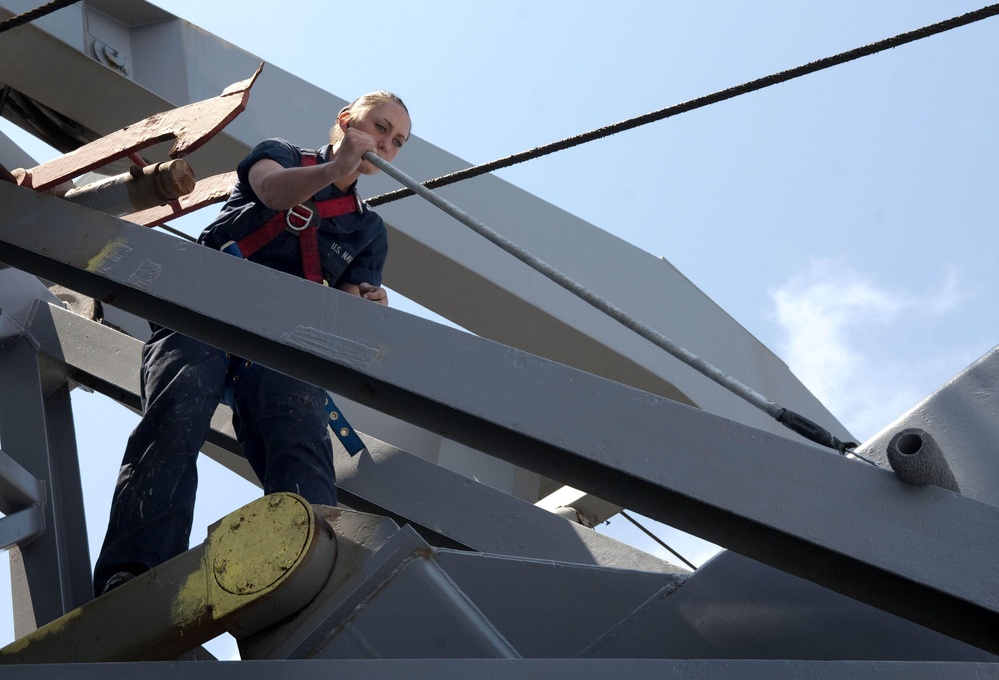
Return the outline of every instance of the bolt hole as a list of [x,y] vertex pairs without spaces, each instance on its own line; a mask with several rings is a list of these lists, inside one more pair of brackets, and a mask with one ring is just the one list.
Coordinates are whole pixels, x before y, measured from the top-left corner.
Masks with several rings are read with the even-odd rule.
[[909,433],[902,436],[897,443],[897,448],[899,452],[905,455],[913,455],[919,452],[922,446],[922,438],[917,434],[913,433]]

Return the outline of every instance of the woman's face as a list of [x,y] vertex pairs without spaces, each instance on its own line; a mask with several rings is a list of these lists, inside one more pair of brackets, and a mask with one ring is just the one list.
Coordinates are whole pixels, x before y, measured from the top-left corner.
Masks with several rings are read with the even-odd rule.
[[[385,160],[391,162],[408,139],[411,125],[410,117],[402,106],[394,102],[385,102],[374,107],[359,112],[350,118],[349,125],[371,136],[376,142],[378,155]],[[360,169],[363,174],[374,174],[379,170],[367,161],[362,161]]]

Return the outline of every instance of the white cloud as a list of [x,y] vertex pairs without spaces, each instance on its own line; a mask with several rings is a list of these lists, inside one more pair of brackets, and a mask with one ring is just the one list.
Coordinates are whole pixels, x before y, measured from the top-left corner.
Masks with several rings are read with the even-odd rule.
[[862,441],[870,437],[921,400],[976,356],[968,350],[946,350],[926,339],[926,329],[943,322],[967,297],[954,273],[944,275],[929,294],[889,289],[838,261],[819,260],[770,293],[775,305],[774,317],[782,330],[777,352],[805,385]]

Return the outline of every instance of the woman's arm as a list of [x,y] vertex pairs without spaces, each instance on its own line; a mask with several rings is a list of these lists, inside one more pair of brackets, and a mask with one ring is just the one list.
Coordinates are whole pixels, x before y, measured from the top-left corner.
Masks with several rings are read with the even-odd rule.
[[329,162],[307,167],[286,168],[274,160],[265,158],[253,164],[248,173],[249,184],[261,203],[273,210],[285,210],[309,200],[322,189],[332,184],[348,186],[356,180],[363,153],[376,150],[375,142],[371,136],[355,128],[346,128],[344,136],[335,149],[333,157]]

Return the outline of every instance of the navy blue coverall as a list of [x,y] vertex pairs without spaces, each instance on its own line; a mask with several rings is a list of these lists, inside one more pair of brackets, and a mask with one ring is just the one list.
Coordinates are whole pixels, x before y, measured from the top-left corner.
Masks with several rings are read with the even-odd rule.
[[[108,530],[94,573],[95,594],[99,594],[110,577],[123,571],[138,575],[188,549],[198,480],[196,459],[210,429],[210,420],[225,391],[231,358],[220,350],[166,328],[152,325],[153,333],[143,348],[140,381],[143,416],[127,443],[113,498]],[[243,369],[233,387],[233,425],[244,454],[267,493],[288,491],[300,494],[313,504],[337,505],[331,442],[327,427],[324,390],[255,364]],[[380,287],[387,250],[386,230],[381,218],[365,206],[356,212],[320,221],[318,235],[320,260],[325,281],[330,285],[370,283]],[[302,165],[302,150],[284,140],[272,139],[258,144],[237,168],[238,183],[216,219],[204,231],[199,241],[218,250],[249,235],[278,213],[260,203],[246,178],[252,164],[267,157],[288,168]],[[297,236],[286,231],[248,258],[281,271],[302,276],[302,266]],[[313,197],[317,201],[346,195],[333,185]],[[320,164],[329,160],[330,146],[316,153]]]

